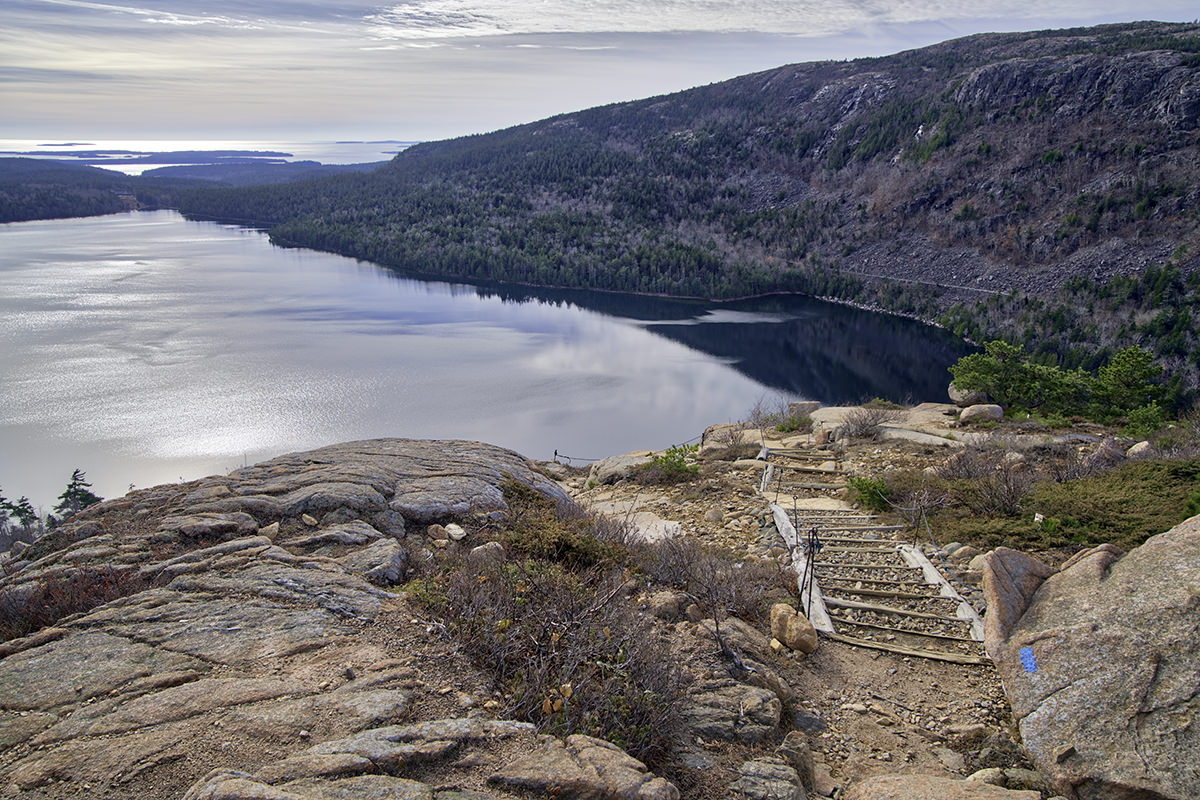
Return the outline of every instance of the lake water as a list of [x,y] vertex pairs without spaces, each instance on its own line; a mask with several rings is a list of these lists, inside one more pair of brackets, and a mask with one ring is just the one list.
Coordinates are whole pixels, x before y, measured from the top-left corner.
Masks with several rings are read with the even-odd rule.
[[75,467],[84,469],[100,495],[112,498],[130,488],[224,472],[277,454],[352,439],[389,436],[466,438],[489,441],[543,460],[557,452],[581,461],[642,448],[660,448],[696,438],[708,424],[742,419],[758,399],[778,393],[833,402],[879,396],[917,401],[945,399],[946,369],[963,351],[941,332],[912,322],[794,297],[726,305],[600,294],[491,289],[411,279],[376,266],[329,254],[273,247],[262,232],[199,222],[166,211],[0,225],[0,490],[9,498],[25,495],[49,509]]

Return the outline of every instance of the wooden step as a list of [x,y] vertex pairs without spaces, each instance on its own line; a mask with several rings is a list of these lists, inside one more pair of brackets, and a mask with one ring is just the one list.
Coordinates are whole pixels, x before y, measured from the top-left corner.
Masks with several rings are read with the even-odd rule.
[[[882,579],[825,576],[821,583],[828,581],[851,583],[850,582],[870,584],[877,586],[888,586],[930,588],[930,585],[920,581],[903,581]],[[897,589],[894,591],[902,591],[902,589]],[[941,596],[936,594],[928,596]]]
[[826,543],[847,544],[858,544],[899,545],[906,544],[906,542],[898,540],[886,539],[853,538],[849,537],[834,537],[819,534],[821,540]]
[[855,646],[880,650],[897,654],[961,664],[979,665],[992,663],[986,656],[976,656],[957,653],[932,651],[907,647],[890,643],[872,641],[835,633],[825,633],[828,639]]
[[848,531],[871,532],[891,532],[905,530],[905,526],[899,525],[871,525],[867,526],[857,525],[832,525],[817,521],[810,522],[802,518],[799,521],[802,527],[816,526],[825,531]]
[[848,625],[862,627],[899,634],[915,636],[939,640],[967,643],[978,646],[983,644],[968,637],[964,637],[917,631],[857,621],[852,619],[831,614],[830,618],[836,622]]
[[[789,483],[782,488],[785,490],[795,489],[818,490],[839,490],[845,488],[846,483],[836,484],[814,483]],[[768,487],[768,492],[770,491],[770,487]]]
[[836,586],[824,583],[823,590],[828,597],[832,593],[856,594],[865,596],[919,600],[941,600],[954,602],[956,606],[959,601],[955,598],[942,597],[936,594],[932,595],[876,589],[866,589]]
[[896,553],[895,547],[849,547],[831,544],[822,544],[822,550],[828,552],[851,553]]
[[839,569],[882,570],[886,569],[909,570],[917,572],[922,572],[921,567],[911,567],[903,563],[895,565],[852,564],[822,561],[816,561],[813,566],[821,569]]
[[769,457],[772,456],[779,456],[791,458],[812,459],[816,459],[824,461],[838,461],[838,457],[827,452],[813,452],[809,451],[784,448],[766,448],[765,455]]
[[958,618],[921,612],[887,606],[883,606],[825,596],[825,602],[828,606],[867,611],[888,615],[903,616],[969,625],[971,621]]

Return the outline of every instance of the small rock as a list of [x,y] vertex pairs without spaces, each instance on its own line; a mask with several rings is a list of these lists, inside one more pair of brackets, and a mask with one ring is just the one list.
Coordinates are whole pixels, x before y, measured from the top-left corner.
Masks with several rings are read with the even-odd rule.
[[805,788],[813,789],[814,781],[814,759],[807,739],[804,734],[798,731],[791,731],[785,736],[783,741],[776,750],[777,754],[783,758],[796,772]]
[[970,545],[965,545],[955,550],[949,557],[950,560],[957,564],[965,563],[978,556],[982,556],[983,552],[980,549]]
[[305,513],[301,516],[301,520],[303,524],[309,527],[314,527],[318,525],[318,520],[310,514]]
[[500,542],[495,541],[491,541],[475,547],[468,553],[467,558],[468,562],[475,564],[480,564],[489,562],[498,563],[505,560],[506,554],[504,547]]
[[1131,459],[1136,458],[1144,458],[1153,455],[1154,449],[1152,445],[1147,441],[1143,440],[1130,447],[1126,452],[1126,456]]
[[813,652],[817,649],[818,641],[816,630],[805,616],[799,613],[791,606],[785,603],[777,603],[772,607],[770,616],[771,622],[771,631],[773,636],[791,649],[808,654]]
[[466,538],[467,534],[466,530],[456,523],[452,523],[445,526],[445,530],[449,538],[455,541],[460,541]]
[[687,600],[687,596],[677,592],[667,590],[658,592],[651,596],[648,601],[648,611],[654,616],[668,622],[678,621],[682,614],[682,606]]

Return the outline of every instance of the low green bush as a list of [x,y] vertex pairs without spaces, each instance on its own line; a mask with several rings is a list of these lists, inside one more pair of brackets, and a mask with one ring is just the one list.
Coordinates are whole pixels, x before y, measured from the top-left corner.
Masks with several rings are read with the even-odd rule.
[[847,480],[854,502],[869,510],[878,512],[885,511],[889,508],[888,498],[890,489],[882,478],[871,478],[863,476],[852,476]]
[[663,453],[656,456],[650,462],[635,469],[632,475],[633,480],[644,485],[659,485],[681,483],[699,478],[700,468],[693,460],[698,450],[698,445],[674,445]]

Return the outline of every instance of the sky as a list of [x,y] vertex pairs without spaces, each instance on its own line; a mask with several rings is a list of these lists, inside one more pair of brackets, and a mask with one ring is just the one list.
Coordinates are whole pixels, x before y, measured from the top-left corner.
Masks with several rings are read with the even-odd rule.
[[1194,0],[991,0],[594,0],[412,0],[375,4],[350,0],[216,0],[210,3],[181,0],[3,0],[0,4],[0,138],[63,140],[114,139],[372,139],[427,140],[487,131],[605,103],[668,93],[790,63],[888,54],[978,32],[1028,30],[1137,20],[1191,21],[1198,15]]

